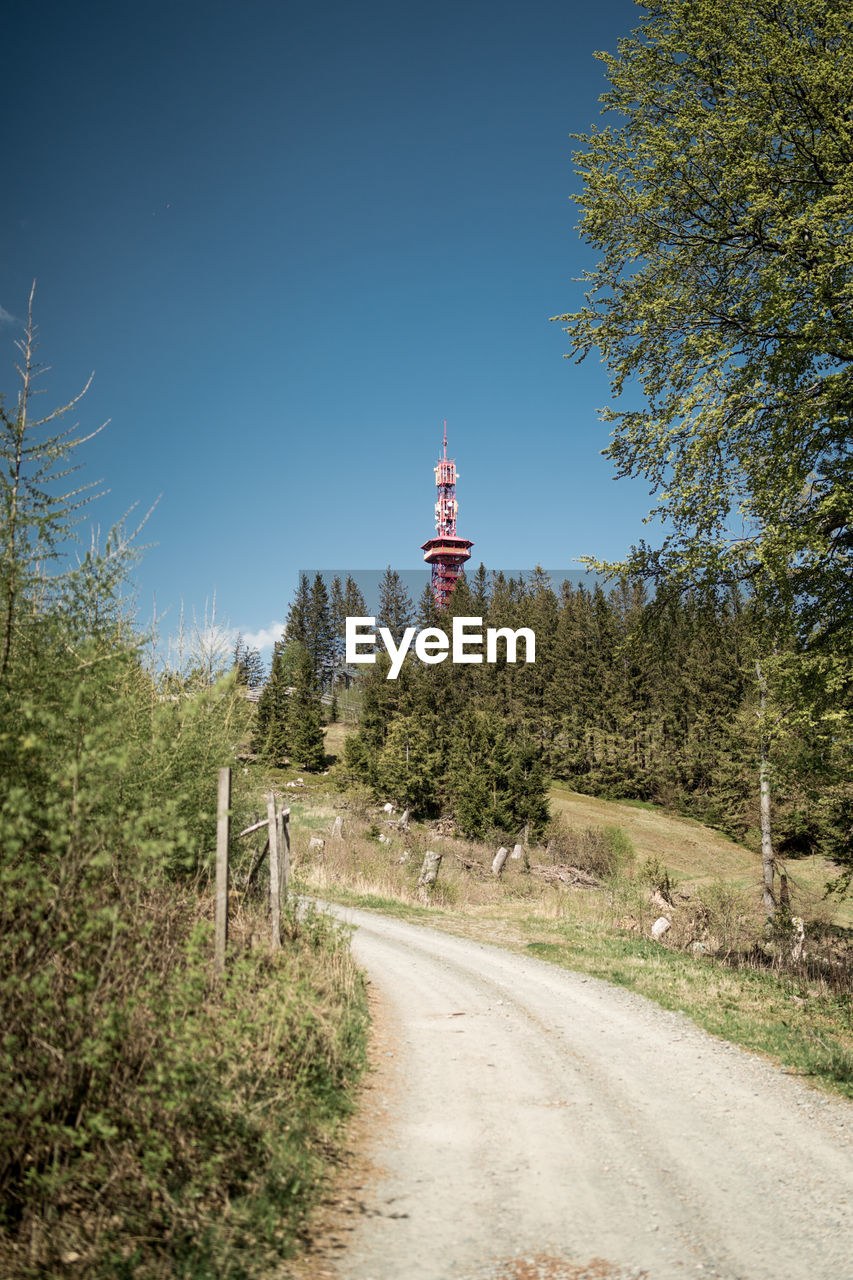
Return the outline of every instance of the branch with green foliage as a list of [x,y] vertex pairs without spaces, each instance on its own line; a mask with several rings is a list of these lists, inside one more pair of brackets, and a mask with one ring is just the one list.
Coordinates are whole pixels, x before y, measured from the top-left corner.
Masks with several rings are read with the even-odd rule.
[[603,256],[586,276],[586,306],[562,317],[579,359],[598,348],[610,372],[615,396],[637,384],[646,405],[604,413],[615,429],[607,453],[622,476],[643,476],[653,484],[668,531],[659,550],[640,543],[629,558],[632,570],[687,582],[763,578],[782,599],[797,598],[802,633],[836,632],[853,619],[851,577],[853,482],[850,447],[853,394],[853,111],[853,22],[843,0],[652,0],[639,30],[620,42],[617,56],[602,54],[611,87],[601,100],[614,123],[580,137],[581,235]]

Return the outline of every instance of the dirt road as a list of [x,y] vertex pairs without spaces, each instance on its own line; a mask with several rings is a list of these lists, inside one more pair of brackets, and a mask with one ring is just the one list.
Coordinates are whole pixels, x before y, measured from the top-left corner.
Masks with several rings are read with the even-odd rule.
[[382,1000],[388,1027],[383,1055],[391,1069],[379,1077],[369,1155],[380,1171],[362,1198],[362,1217],[336,1273],[348,1280],[537,1280],[716,1277],[732,1280],[853,1280],[853,1105],[827,1098],[761,1060],[710,1037],[685,1019],[608,984],[503,950],[369,913],[337,911],[357,927],[352,948]]

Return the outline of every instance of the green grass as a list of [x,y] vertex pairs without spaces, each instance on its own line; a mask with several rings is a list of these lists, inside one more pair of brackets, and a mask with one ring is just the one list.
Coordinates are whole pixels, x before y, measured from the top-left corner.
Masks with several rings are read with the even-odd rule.
[[759,969],[735,969],[663,947],[650,940],[588,932],[564,926],[565,941],[529,941],[524,949],[552,963],[612,982],[647,997],[667,1009],[681,1011],[710,1033],[768,1056],[792,1074],[805,1076],[844,1096],[853,1098],[853,998],[813,993],[785,976]]
[[58,1126],[44,1101],[40,1133],[53,1142],[44,1155],[30,1141],[31,1158],[19,1185],[11,1188],[21,1207],[15,1220],[11,1194],[0,1218],[0,1274],[12,1280],[79,1275],[98,1280],[264,1280],[301,1246],[309,1216],[366,1062],[368,1018],[364,982],[349,953],[348,934],[323,913],[286,911],[282,949],[274,954],[264,942],[253,946],[252,935],[267,931],[265,903],[243,904],[235,920],[225,981],[211,982],[212,926],[200,921],[188,946],[174,940],[166,961],[169,977],[149,987],[142,1002],[120,1002],[124,1020],[92,1027],[87,1044],[90,1065],[103,1058],[107,1083],[93,1092],[82,1124]]

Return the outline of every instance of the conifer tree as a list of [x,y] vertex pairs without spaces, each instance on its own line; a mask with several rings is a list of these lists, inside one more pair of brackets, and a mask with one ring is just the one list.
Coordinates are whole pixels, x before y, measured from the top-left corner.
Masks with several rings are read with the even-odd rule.
[[489,604],[489,577],[485,565],[481,562],[471,580],[470,586],[471,587],[473,616],[485,617]]
[[309,613],[311,602],[311,589],[307,573],[301,572],[296,593],[288,611],[285,628],[285,636],[288,643],[298,643],[308,647],[310,630],[309,623]]
[[380,582],[379,597],[379,608],[377,616],[377,624],[388,628],[397,644],[399,644],[406,627],[412,625],[414,612],[411,600],[397,571],[391,569],[389,564]]
[[236,639],[233,652],[233,663],[236,673],[236,678],[238,683],[250,689],[259,689],[263,686],[265,673],[263,661],[257,648],[248,646],[240,633]]
[[328,595],[322,576],[318,571],[315,576],[311,589],[306,614],[306,638],[304,642],[311,657],[315,682],[318,689],[325,689],[329,685],[334,662],[334,633]]
[[410,715],[397,715],[391,724],[378,759],[376,784],[380,793],[395,801],[398,805],[422,813],[428,812],[437,806],[442,768],[441,756],[437,746],[438,728],[434,716]]
[[439,626],[439,613],[430,581],[428,581],[418,601],[416,618],[417,626],[423,628]]
[[324,738],[321,726],[321,705],[315,679],[313,661],[307,649],[303,649],[297,658],[294,687],[290,696],[289,720],[290,753],[294,763],[307,770],[316,771],[322,769],[325,762]]
[[345,649],[345,620],[347,615],[343,588],[339,577],[337,575],[333,578],[329,600],[329,608],[332,636],[333,661],[335,666],[339,666],[343,662]]
[[289,691],[292,680],[292,661],[294,649],[283,637],[275,643],[269,678],[263,688],[257,706],[253,742],[254,750],[275,765],[282,766],[288,754],[289,740]]
[[343,617],[360,617],[367,616],[366,603],[362,592],[353,578],[348,574],[344,585],[343,604]]

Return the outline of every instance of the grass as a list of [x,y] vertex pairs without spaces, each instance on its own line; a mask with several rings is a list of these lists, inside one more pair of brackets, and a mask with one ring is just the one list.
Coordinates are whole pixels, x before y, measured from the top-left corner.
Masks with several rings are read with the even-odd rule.
[[[346,933],[321,913],[287,914],[283,948],[274,954],[259,938],[268,931],[263,898],[236,900],[225,981],[212,979],[212,900],[174,886],[168,902],[149,901],[151,919],[168,908],[168,927],[136,948],[112,951],[111,984],[91,1005],[78,997],[79,973],[54,978],[54,1005],[73,1009],[79,1044],[54,1061],[51,1083],[21,1096],[16,1129],[4,1133],[3,1200],[0,1212],[0,1274],[12,1280],[73,1276],[94,1280],[246,1280],[267,1276],[278,1262],[299,1249],[321,1180],[366,1059],[367,1013],[363,980],[350,955]],[[32,1056],[61,1037],[56,1025],[28,1053]],[[160,968],[146,973],[152,940]],[[6,1041],[16,1028],[7,1024]]]
[[761,969],[732,968],[659,945],[649,940],[606,934],[593,937],[565,926],[560,940],[527,942],[526,950],[560,966],[588,973],[644,995],[667,1009],[682,1011],[708,1032],[753,1051],[765,1054],[792,1074],[805,1076],[844,1096],[853,1098],[853,1006],[850,995],[834,995],[791,977]]
[[[713,1034],[770,1057],[789,1072],[846,1097],[853,1097],[853,972],[849,943],[833,934],[819,912],[807,943],[813,958],[807,964],[793,965],[784,936],[768,942],[763,935],[759,869],[754,855],[719,834],[657,810],[578,796],[559,788],[555,808],[581,833],[610,830],[606,840],[622,849],[622,869],[591,890],[548,882],[545,850],[530,850],[533,871],[527,874],[521,861],[509,862],[500,880],[489,873],[493,847],[435,834],[416,823],[406,834],[384,822],[384,814],[344,811],[345,839],[309,853],[306,843],[318,820],[330,830],[335,806],[328,797],[316,812],[307,801],[294,828],[294,851],[309,892],[345,905],[373,910],[536,955],[548,961],[616,983],[686,1015]],[[649,858],[668,868],[679,882],[671,911],[672,928],[662,945],[648,937],[650,925],[660,912],[639,872]],[[441,850],[443,858],[436,890],[425,904],[416,884],[425,849]],[[715,955],[694,955],[689,948],[700,939]],[[378,828],[389,834],[386,843],[367,833]],[[596,845],[588,839],[576,841],[577,850]],[[634,865],[623,855],[635,844]],[[717,852],[723,855],[716,876],[713,871]]]
[[[560,784],[554,784],[550,792],[551,811],[561,814],[568,824],[580,829],[618,825],[633,843],[640,858],[658,858],[677,882],[688,888],[696,888],[722,879],[743,889],[752,886],[760,874],[760,855],[720,833],[706,827],[694,819],[676,815],[647,802],[628,800],[611,801],[578,793]],[[788,861],[786,869],[794,899],[794,913],[853,928],[853,898],[826,901],[824,895],[825,883],[837,874],[837,868],[822,857],[815,856]]]

